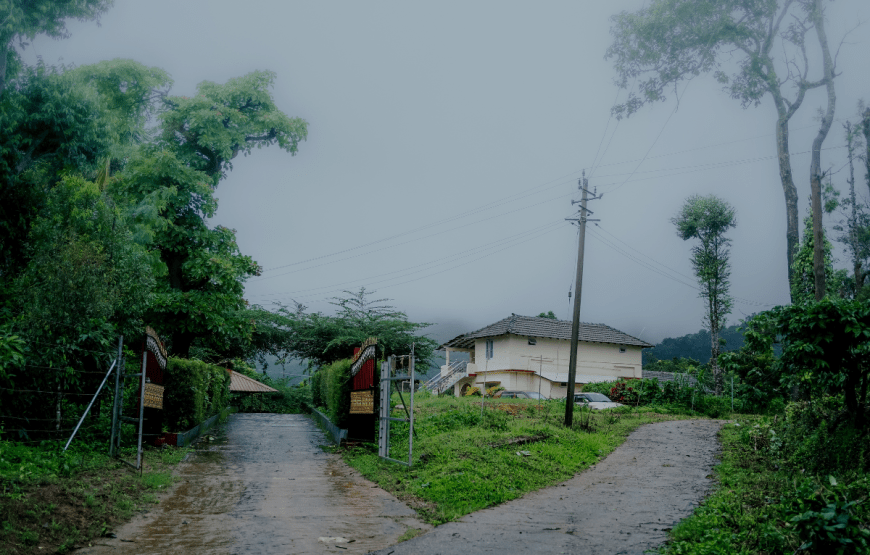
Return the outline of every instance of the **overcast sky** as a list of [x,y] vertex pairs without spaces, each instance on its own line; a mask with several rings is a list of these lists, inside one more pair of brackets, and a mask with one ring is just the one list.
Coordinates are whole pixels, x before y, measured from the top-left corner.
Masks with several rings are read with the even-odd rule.
[[[331,311],[327,298],[362,285],[389,299],[414,320],[438,323],[433,335],[441,340],[514,314],[533,315],[552,309],[561,319],[571,319],[567,293],[574,279],[578,232],[563,219],[575,213],[569,201],[579,197],[576,181],[583,168],[604,198],[589,204],[601,226],[588,228],[581,320],[604,323],[651,342],[700,330],[703,311],[689,264],[690,243],[679,240],[670,221],[688,195],[715,193],[737,207],[738,227],[732,231],[732,294],[738,298],[731,321],[787,300],[784,200],[775,157],[775,111],[770,100],[746,110],[720,90],[710,76],[690,82],[677,108],[674,96],[616,124],[609,107],[626,96],[613,85],[614,71],[603,55],[610,43],[609,16],[642,7],[643,0],[514,2],[505,1],[377,2],[162,0],[117,0],[100,25],[74,22],[67,40],[36,39],[26,52],[26,60],[83,64],[124,57],[167,70],[175,81],[173,94],[191,95],[201,80],[221,82],[257,69],[276,71],[275,100],[282,111],[309,122],[309,138],[294,157],[274,147],[234,161],[234,170],[218,189],[220,207],[213,222],[236,229],[241,249],[268,270],[247,284],[247,299],[264,306],[296,299],[314,310]],[[838,170],[845,162],[841,121],[855,118],[858,99],[870,99],[870,25],[866,24],[851,33],[839,56],[837,119],[822,157],[823,166]],[[808,207],[810,149],[823,99],[822,89],[810,93],[791,125],[792,162],[803,218]],[[828,34],[834,44],[858,21],[870,20],[870,4],[864,0],[840,0],[828,4]],[[845,171],[835,175],[834,183],[845,190]]]

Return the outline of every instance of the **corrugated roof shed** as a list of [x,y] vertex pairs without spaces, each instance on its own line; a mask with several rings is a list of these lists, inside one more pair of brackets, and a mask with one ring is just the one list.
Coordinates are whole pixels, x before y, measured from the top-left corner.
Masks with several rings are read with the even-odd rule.
[[235,392],[274,393],[279,391],[240,373],[227,369],[231,376],[230,391]]
[[[473,348],[475,339],[510,334],[524,336],[570,340],[571,334],[572,322],[545,318],[514,315],[473,332],[461,335],[441,345],[439,350],[449,347],[469,349]],[[581,341],[638,346],[645,348],[655,346],[604,324],[581,323],[577,338]]]

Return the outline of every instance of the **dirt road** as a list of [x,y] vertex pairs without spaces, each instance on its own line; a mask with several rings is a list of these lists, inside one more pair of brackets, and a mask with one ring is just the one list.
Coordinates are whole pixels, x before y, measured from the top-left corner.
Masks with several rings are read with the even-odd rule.
[[201,443],[188,461],[179,466],[180,481],[157,505],[118,530],[116,539],[101,539],[92,547],[77,551],[82,555],[113,554],[156,554],[215,555],[256,553],[273,554],[364,553],[394,544],[409,527],[428,529],[432,527],[417,520],[414,511],[346,466],[337,455],[325,452],[319,446],[327,442],[322,432],[304,415],[237,414],[231,416],[227,424],[211,433],[215,440]]
[[709,476],[718,447],[716,434],[723,422],[705,420],[663,422],[646,425],[633,432],[622,446],[594,467],[559,485],[543,489],[497,507],[468,515],[457,522],[445,524],[418,538],[378,551],[376,555],[466,555],[494,553],[613,555],[617,554],[638,555],[661,544],[666,538],[666,531],[688,515],[701,500],[710,484]]

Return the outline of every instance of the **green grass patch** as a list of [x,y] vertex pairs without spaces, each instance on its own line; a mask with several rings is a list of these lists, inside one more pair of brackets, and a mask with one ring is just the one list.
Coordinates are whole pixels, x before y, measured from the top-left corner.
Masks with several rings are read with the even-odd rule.
[[[85,546],[94,539],[109,534],[115,527],[131,518],[137,509],[157,501],[155,494],[168,488],[173,481],[172,469],[189,450],[185,448],[147,449],[144,454],[145,472],[141,475],[101,452],[105,446],[74,445],[68,452],[61,452],[62,443],[46,442],[35,446],[0,440],[0,553],[19,555],[42,553],[67,552],[75,548]],[[123,454],[127,460],[135,460],[135,450],[129,450]]]
[[[364,475],[415,508],[425,521],[434,524],[455,520],[466,514],[520,497],[528,492],[566,480],[605,457],[624,441],[628,434],[642,424],[690,417],[665,409],[649,407],[612,409],[605,411],[575,410],[574,425],[570,430],[564,427],[564,402],[550,401],[540,404],[530,400],[487,400],[481,412],[480,398],[433,397],[423,394],[415,399],[415,431],[413,464],[410,468],[378,458],[376,445],[357,445],[342,450],[345,460]],[[403,423],[393,423],[391,435],[391,459],[408,460],[408,426]],[[393,405],[399,404],[395,395]]]
[[780,443],[768,417],[740,417],[737,423],[724,426],[720,433],[723,451],[721,462],[715,469],[716,489],[695,512],[671,531],[669,541],[659,552],[671,555],[701,555],[726,553],[738,555],[759,554],[827,553],[844,555],[870,553],[870,475],[859,472],[845,472],[838,476],[829,475],[811,476],[802,469],[792,467],[776,456]]

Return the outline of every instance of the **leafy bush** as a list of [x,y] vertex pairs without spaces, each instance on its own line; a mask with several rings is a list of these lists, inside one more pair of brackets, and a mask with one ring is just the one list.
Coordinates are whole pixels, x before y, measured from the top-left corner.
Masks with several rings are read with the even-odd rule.
[[866,433],[856,427],[853,423],[841,394],[801,402],[790,403],[785,409],[785,417],[776,428],[783,439],[782,456],[785,462],[797,470],[802,470],[816,474],[841,472],[849,470],[861,470],[870,471],[870,449]]
[[350,369],[352,365],[350,359],[345,359],[332,363],[326,367],[327,374],[326,378],[328,390],[328,394],[326,398],[329,411],[329,415],[332,422],[341,428],[345,428],[348,424],[350,405],[351,378]]
[[350,398],[351,380],[350,371],[351,363],[350,359],[343,359],[322,367],[313,374],[311,380],[311,398],[314,406],[324,408],[332,422],[340,427],[346,427],[350,406]]
[[171,431],[183,431],[191,428],[223,410],[229,405],[229,393],[230,375],[224,368],[197,360],[170,358],[165,375],[164,412],[165,424]]
[[608,397],[615,402],[632,405],[638,405],[640,401],[640,394],[626,382],[617,382],[610,390]]
[[841,484],[832,476],[828,476],[827,485],[817,480],[807,480],[799,484],[793,497],[786,502],[791,510],[798,513],[789,519],[802,542],[799,550],[806,550],[813,553],[828,553],[840,555],[866,553],[870,550],[870,530],[861,526],[861,521],[855,514],[858,505],[867,500],[866,493],[870,480],[866,477],[848,484]]
[[310,384],[312,404],[315,407],[324,407],[326,403],[323,393],[323,387],[325,372],[321,371],[315,371],[310,380]]
[[499,391],[501,391],[505,390],[504,386],[496,385],[491,387],[486,390],[486,394],[488,397],[492,397],[493,395]]
[[467,388],[467,389],[464,394],[464,396],[479,396],[481,395],[480,388],[475,386]]

